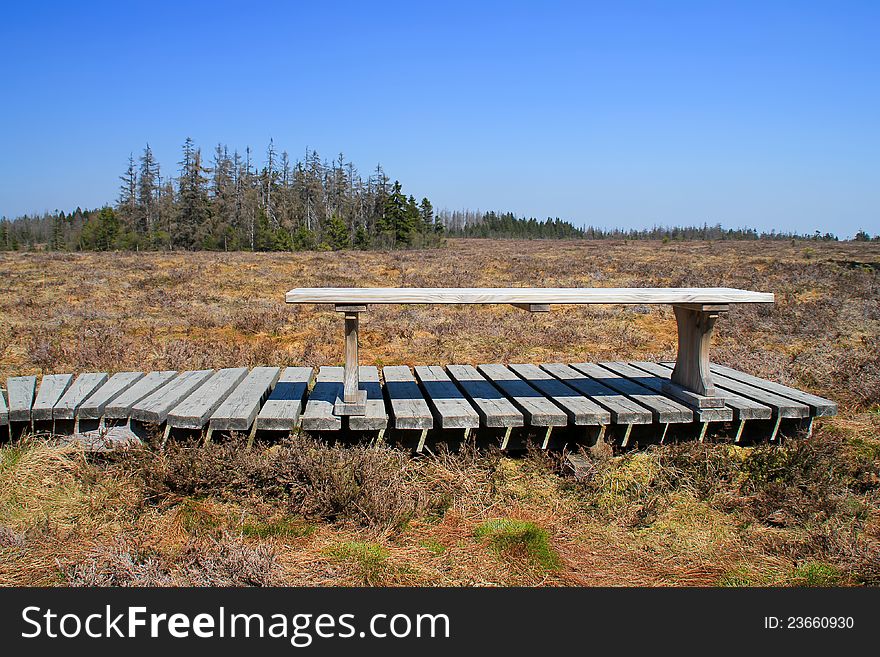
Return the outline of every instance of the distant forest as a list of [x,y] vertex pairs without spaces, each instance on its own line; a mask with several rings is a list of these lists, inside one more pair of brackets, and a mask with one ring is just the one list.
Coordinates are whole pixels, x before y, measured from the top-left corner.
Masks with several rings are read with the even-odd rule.
[[[131,155],[122,176],[117,204],[92,210],[59,211],[0,220],[0,250],[43,249],[62,251],[115,250],[240,250],[267,251],[414,248],[441,246],[445,236],[469,238],[678,240],[837,239],[832,233],[807,235],[784,232],[760,232],[749,228],[726,229],[719,225],[696,227],[654,227],[650,229],[610,229],[576,226],[567,220],[518,217],[511,212],[435,211],[429,199],[405,195],[400,181],[392,181],[379,165],[366,178],[341,154],[333,161],[322,160],[316,151],[306,151],[302,160],[292,161],[287,152],[278,153],[271,139],[261,168],[255,165],[250,147],[243,154],[218,144],[207,163],[200,149],[187,137],[175,175],[164,175],[148,144],[138,159]],[[856,240],[880,240],[860,230]]]

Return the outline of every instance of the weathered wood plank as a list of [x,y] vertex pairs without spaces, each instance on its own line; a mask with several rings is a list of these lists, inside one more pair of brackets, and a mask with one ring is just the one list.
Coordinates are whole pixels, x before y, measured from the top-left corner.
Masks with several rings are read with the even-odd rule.
[[717,387],[723,390],[732,392],[746,398],[751,399],[772,408],[774,412],[774,417],[787,418],[804,418],[810,416],[810,406],[777,394],[728,377],[721,374],[713,372],[713,376]]
[[440,427],[445,429],[456,428],[480,428],[480,416],[463,394],[440,366],[416,366],[415,371],[416,375],[421,384],[429,403],[434,410],[436,418],[438,418]]
[[59,400],[53,409],[53,420],[69,420],[75,418],[77,409],[90,395],[108,380],[108,373],[83,373],[76,378],[70,387]]
[[390,402],[392,414],[396,429],[432,429],[434,422],[433,415],[409,367],[405,366],[387,366],[382,369],[385,383],[385,391]]
[[148,373],[120,395],[106,404],[103,412],[106,419],[129,419],[133,406],[173,380],[177,375],[177,371],[155,371]]
[[173,379],[133,405],[130,412],[131,418],[144,423],[161,424],[167,420],[169,413],[195,390],[206,382],[213,374],[215,370],[206,370],[186,371],[178,374]]
[[530,364],[509,364],[510,368],[530,385],[548,397],[568,414],[570,420],[575,426],[608,424],[612,418],[610,412],[579,393],[536,365]]
[[53,375],[46,375],[42,377],[39,390],[31,410],[32,421],[43,421],[52,420],[54,407],[70,386],[74,378],[72,374],[55,374]]
[[553,363],[540,366],[546,371],[570,387],[587,396],[601,406],[609,410],[613,422],[617,424],[649,424],[654,420],[652,411],[614,390],[606,386],[565,364]]
[[537,390],[521,379],[513,372],[503,365],[499,364],[481,364],[477,369],[496,386],[501,389],[524,414],[531,426],[565,426],[568,422],[568,414]]
[[571,366],[605,385],[629,397],[652,411],[655,420],[662,423],[678,423],[691,422],[693,418],[693,412],[685,406],[667,399],[663,395],[630,380],[596,364],[588,363],[575,363]]
[[[664,383],[667,379],[640,369],[625,362],[601,362],[601,366],[619,375],[627,378],[661,395],[664,394]],[[731,408],[723,407],[716,407],[702,408],[695,405],[691,405],[680,399],[669,399],[674,403],[690,408],[698,422],[728,422],[733,420],[733,412]]]
[[333,412],[336,399],[342,397],[344,384],[344,371],[342,367],[330,367],[324,366],[319,369],[316,383],[306,403],[305,409],[300,418],[302,428],[308,431],[327,431],[340,430],[342,426],[340,416],[336,416]]
[[248,374],[248,367],[226,368],[218,370],[203,384],[194,389],[190,394],[173,408],[168,415],[167,422],[171,427],[196,430],[201,429],[207,424],[211,416]]
[[368,304],[641,304],[652,303],[675,304],[688,303],[705,304],[746,303],[773,303],[774,294],[727,288],[300,288],[291,290],[286,295],[287,303]]
[[120,372],[115,374],[84,401],[77,410],[77,414],[80,419],[99,419],[103,416],[105,407],[144,377],[144,372]]
[[29,422],[31,419],[31,408],[34,402],[34,398],[36,390],[36,376],[23,376],[21,377],[11,377],[7,379],[7,388],[9,407],[9,422]]
[[710,368],[713,372],[727,377],[796,401],[808,405],[811,410],[811,414],[815,416],[832,416],[838,414],[838,406],[836,402],[788,386],[764,379],[721,365],[712,364]]
[[286,367],[257,417],[256,424],[258,429],[278,431],[291,431],[298,425],[306,394],[314,376],[314,370],[310,367]]
[[520,427],[524,425],[524,415],[507,398],[504,394],[487,380],[472,365],[450,365],[446,367],[452,379],[456,381],[475,407],[485,427],[494,428]]
[[255,367],[241,382],[212,415],[209,422],[210,429],[224,431],[245,431],[251,428],[260,410],[260,406],[270,393],[280,377],[280,367]]
[[[723,394],[726,405],[732,409],[734,415],[734,419],[739,421],[755,419],[764,420],[772,418],[773,411],[770,407],[728,391],[724,391]],[[672,368],[656,363],[641,361],[629,363],[633,366],[667,380],[671,377]]]
[[380,383],[378,368],[374,366],[359,366],[358,370],[359,374],[360,389],[366,392],[366,405],[364,415],[355,415],[349,416],[349,429],[356,431],[378,431],[388,427],[388,416]]

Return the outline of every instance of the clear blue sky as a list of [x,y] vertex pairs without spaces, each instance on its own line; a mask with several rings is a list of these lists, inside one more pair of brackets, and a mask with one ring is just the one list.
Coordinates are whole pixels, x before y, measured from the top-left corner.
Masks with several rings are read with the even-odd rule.
[[0,216],[113,202],[127,157],[149,141],[166,172],[177,164],[181,142],[189,135],[208,153],[220,141],[242,150],[250,144],[262,160],[269,138],[296,157],[308,146],[330,159],[340,151],[366,172],[378,162],[412,194],[429,196],[438,208],[506,209],[537,217],[560,216],[581,224],[628,227],[704,222],[850,235],[860,228],[880,233],[880,2],[789,2],[427,3],[335,2],[331,3],[39,2],[3,2],[0,28]]

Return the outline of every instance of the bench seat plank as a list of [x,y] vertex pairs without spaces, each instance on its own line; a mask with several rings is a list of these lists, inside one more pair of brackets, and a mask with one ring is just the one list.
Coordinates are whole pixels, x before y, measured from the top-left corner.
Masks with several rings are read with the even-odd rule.
[[485,427],[494,428],[520,427],[524,426],[524,414],[516,408],[505,395],[484,377],[472,365],[448,365],[447,370],[452,379],[459,385],[476,409]]
[[251,428],[260,410],[261,404],[272,390],[280,376],[280,367],[255,367],[239,384],[211,416],[209,423],[211,429],[223,431],[245,431]]
[[668,399],[661,394],[654,391],[598,365],[591,363],[573,363],[572,367],[605,385],[623,394],[651,410],[656,421],[663,423],[684,423],[693,421],[693,413],[689,408]]
[[513,372],[503,365],[499,364],[481,364],[477,369],[508,396],[513,403],[524,413],[530,425],[543,427],[556,426],[566,426],[568,422],[568,414],[537,390],[521,379]]
[[565,411],[574,425],[607,425],[611,419],[610,412],[579,393],[536,365],[530,364],[509,364],[510,369],[532,386],[548,397]]
[[119,372],[112,376],[83,402],[77,410],[77,414],[80,419],[100,419],[103,415],[107,405],[131,387],[144,376],[144,372]]
[[314,370],[310,367],[286,367],[257,417],[257,429],[279,431],[291,431],[296,428],[299,422],[308,388],[314,377]]
[[34,402],[34,398],[36,390],[36,376],[22,376],[20,377],[11,377],[7,379],[7,388],[9,412],[9,422],[29,422],[31,419],[31,409]]
[[416,375],[421,384],[427,399],[434,410],[441,428],[479,428],[480,422],[480,416],[463,394],[440,366],[416,366],[415,371]]
[[213,374],[214,370],[208,369],[206,370],[185,371],[178,374],[167,383],[133,405],[131,409],[131,418],[144,423],[161,424],[166,421],[170,412],[200,386],[204,384]]
[[74,378],[72,374],[43,375],[32,409],[32,421],[48,421],[53,419],[53,408],[70,386]]
[[654,420],[652,411],[625,396],[578,371],[566,364],[553,363],[540,366],[546,371],[570,387],[587,396],[601,406],[609,410],[613,422],[617,424],[649,424]]
[[171,427],[196,430],[201,429],[207,424],[211,416],[244,379],[248,374],[248,367],[226,368],[218,370],[203,384],[194,389],[189,395],[174,407],[168,416],[167,421]]
[[342,367],[332,366],[322,366],[319,370],[316,383],[308,398],[305,409],[300,418],[302,429],[309,431],[333,431],[342,429],[341,417],[334,415],[333,411],[336,399],[343,395],[344,376]]
[[70,420],[75,418],[77,409],[87,398],[108,380],[108,373],[83,373],[76,378],[70,387],[59,400],[53,410],[53,420]]
[[[625,362],[600,362],[601,366],[612,371],[660,394],[664,394],[663,384],[666,379],[655,374],[644,371]],[[733,409],[726,407],[700,408],[690,405],[685,401],[676,398],[675,402],[691,409],[696,419],[700,422],[728,422],[733,420]]]
[[105,419],[113,419],[117,420],[129,418],[133,406],[169,382],[177,375],[177,371],[154,371],[146,374],[133,385],[106,405],[103,412]]
[[385,384],[385,391],[390,403],[395,428],[399,429],[414,430],[432,429],[434,425],[433,415],[409,367],[402,366],[385,366],[382,371]]
[[[725,404],[733,411],[734,420],[740,421],[745,420],[767,420],[773,417],[773,409],[768,406],[726,390],[723,394]],[[631,362],[631,365],[669,381],[673,369],[662,364],[642,361]]]
[[301,288],[290,290],[286,295],[287,303],[321,303],[345,305],[386,304],[645,304],[649,303],[684,304],[773,303],[774,294],[729,288],[387,288]]
[[811,414],[818,417],[825,416],[832,416],[838,414],[838,406],[836,402],[781,384],[754,376],[722,365],[711,364],[710,368],[712,372],[773,393],[810,406]]

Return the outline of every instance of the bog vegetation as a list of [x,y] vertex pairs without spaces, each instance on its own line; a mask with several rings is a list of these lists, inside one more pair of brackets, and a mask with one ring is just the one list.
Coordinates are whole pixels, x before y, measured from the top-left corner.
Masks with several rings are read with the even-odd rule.
[[[780,446],[687,442],[626,450],[588,450],[589,473],[576,479],[561,455],[532,451],[515,457],[470,447],[417,459],[396,448],[345,441],[332,445],[298,434],[248,450],[240,436],[203,446],[179,443],[99,456],[33,439],[0,446],[0,583],[42,585],[708,585],[878,585],[880,577],[880,249],[876,243],[800,242],[637,242],[576,240],[555,242],[449,240],[447,248],[377,253],[220,254],[214,253],[0,253],[0,309],[6,328],[0,335],[0,381],[11,375],[48,372],[340,363],[339,319],[331,308],[283,306],[283,293],[291,287],[321,285],[555,285],[658,286],[725,285],[776,292],[778,303],[770,307],[737,307],[717,324],[712,359],[837,400],[841,415],[817,422],[813,437],[787,440]],[[506,361],[532,362],[672,358],[675,350],[675,323],[669,308],[567,307],[537,316],[506,307],[446,307],[374,308],[363,319],[362,361],[376,365]]]

